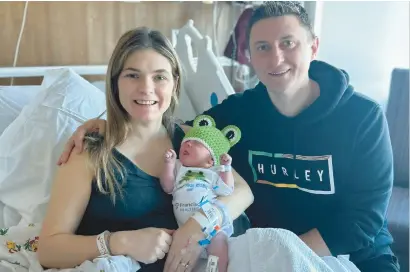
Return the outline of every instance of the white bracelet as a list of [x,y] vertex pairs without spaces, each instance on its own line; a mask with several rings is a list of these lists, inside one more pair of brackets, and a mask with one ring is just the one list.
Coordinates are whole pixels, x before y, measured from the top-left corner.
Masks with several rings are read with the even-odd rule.
[[232,170],[232,169],[231,165],[219,165],[217,167],[216,165],[213,169],[216,171],[221,172],[228,172]]
[[191,217],[197,221],[200,225],[201,227],[201,231],[205,234],[205,238],[201,240],[198,241],[199,245],[206,247],[209,245],[212,239],[217,233],[220,229],[220,227],[218,223],[218,217],[216,217],[211,221],[209,217],[206,216],[199,212],[195,212]]
[[111,253],[109,249],[108,242],[110,234],[110,232],[109,231],[105,231],[103,232],[97,236],[96,240],[98,249],[100,254],[100,256],[111,256]]
[[204,213],[210,224],[218,224],[219,222],[219,216],[218,218],[219,213],[218,208],[217,208],[207,200],[204,201],[199,203],[200,207]]
[[206,270],[206,272],[216,272],[218,268],[218,263],[219,257],[213,255],[209,255]]

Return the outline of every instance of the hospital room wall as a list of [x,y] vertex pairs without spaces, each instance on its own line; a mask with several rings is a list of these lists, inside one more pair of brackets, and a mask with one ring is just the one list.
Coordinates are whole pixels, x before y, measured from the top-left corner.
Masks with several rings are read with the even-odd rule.
[[[125,31],[134,27],[143,25],[158,29],[171,38],[171,30],[180,28],[190,19],[194,20],[195,25],[202,34],[212,36],[212,5],[199,2],[130,2],[29,2],[24,30],[23,32],[16,66],[43,66],[66,65],[92,65],[107,64],[112,51],[118,39]],[[14,57],[23,17],[25,2],[0,2],[0,67],[8,67],[13,66]],[[240,8],[235,7],[228,3],[220,2],[217,7],[222,10],[219,22],[217,39],[219,46],[219,52],[223,51],[233,27],[240,14]],[[33,79],[18,79],[14,84],[33,84]],[[0,80],[0,85],[8,84],[8,80]],[[34,79],[38,83],[41,79]]]

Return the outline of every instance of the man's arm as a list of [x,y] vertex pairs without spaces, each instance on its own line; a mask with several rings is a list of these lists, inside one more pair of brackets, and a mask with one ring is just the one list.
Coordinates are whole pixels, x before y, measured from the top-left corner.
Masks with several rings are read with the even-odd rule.
[[342,203],[338,204],[339,209],[328,215],[326,220],[316,228],[299,237],[319,255],[326,255],[330,253],[334,256],[351,253],[368,246],[372,244],[376,236],[382,228],[391,194],[393,182],[393,157],[387,121],[381,108],[376,106],[362,123],[355,140],[355,146],[351,163],[350,180],[343,180],[351,187],[340,193]]
[[84,144],[84,138],[87,133],[96,132],[98,131],[100,134],[104,135],[106,123],[107,121],[103,119],[99,119],[100,115],[97,119],[92,119],[87,121],[77,128],[73,135],[69,139],[65,145],[64,149],[57,162],[57,165],[61,165],[67,162],[72,152],[78,154],[82,153]]

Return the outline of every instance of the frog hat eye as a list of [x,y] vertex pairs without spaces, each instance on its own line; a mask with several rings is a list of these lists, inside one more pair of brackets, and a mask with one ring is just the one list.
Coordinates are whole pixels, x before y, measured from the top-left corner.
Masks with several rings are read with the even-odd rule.
[[222,132],[228,140],[230,144],[231,147],[238,143],[241,138],[241,133],[240,129],[236,126],[232,125],[229,125],[222,130]]
[[195,118],[193,125],[193,127],[216,127],[215,121],[214,120],[211,116],[205,115],[200,115]]

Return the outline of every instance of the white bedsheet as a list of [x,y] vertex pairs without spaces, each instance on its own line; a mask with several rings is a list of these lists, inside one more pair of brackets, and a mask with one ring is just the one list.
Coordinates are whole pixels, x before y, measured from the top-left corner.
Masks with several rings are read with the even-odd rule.
[[[321,258],[316,255],[295,235],[289,231],[278,229],[250,229],[244,235],[230,239],[229,246],[230,263],[228,272],[301,272],[360,272],[357,268],[344,257],[329,257]],[[0,272],[43,272],[36,255],[39,235],[41,224],[29,224],[16,226],[0,230]],[[93,261],[87,261],[75,268],[69,269],[50,269],[46,272],[98,272],[103,271],[124,272],[135,272],[139,268],[139,264],[127,257],[119,256],[109,260],[100,258]],[[202,260],[194,271],[198,272],[205,271],[206,262]]]

